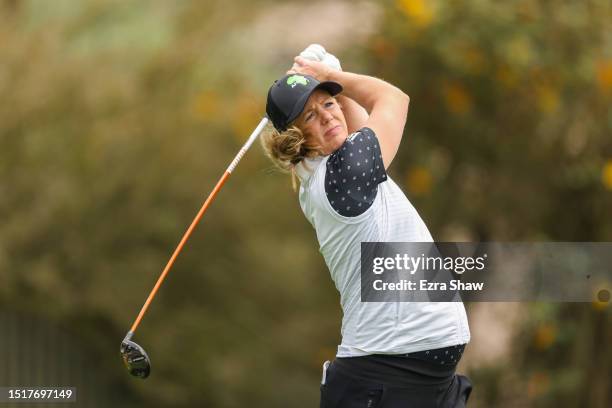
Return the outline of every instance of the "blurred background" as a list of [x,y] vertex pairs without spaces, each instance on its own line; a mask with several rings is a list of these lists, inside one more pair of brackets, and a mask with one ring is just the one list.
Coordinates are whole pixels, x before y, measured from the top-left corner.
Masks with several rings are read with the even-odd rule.
[[[436,240],[479,241],[612,241],[612,3],[608,0],[563,1],[531,0],[284,1],[0,0],[0,386],[78,386],[78,402],[67,407],[318,407],[321,363],[335,356],[341,316],[338,297],[319,252],[314,232],[302,215],[288,176],[274,169],[258,144],[247,154],[194,233],[134,337],[152,358],[152,376],[144,382],[127,375],[119,355],[119,345],[177,243],[213,186],[264,113],[266,88],[290,66],[292,58],[310,43],[320,43],[339,57],[345,70],[377,76],[395,84],[412,97],[403,144],[389,172],[422,215]],[[467,303],[473,338],[458,369],[474,381],[470,407],[608,407],[612,396],[612,318],[609,303]]]

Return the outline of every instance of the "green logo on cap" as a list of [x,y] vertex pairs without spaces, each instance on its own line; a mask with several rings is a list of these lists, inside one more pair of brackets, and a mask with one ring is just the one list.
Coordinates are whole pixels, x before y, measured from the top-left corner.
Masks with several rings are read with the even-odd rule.
[[294,88],[297,84],[304,85],[304,86],[308,85],[309,80],[303,76],[299,75],[291,75],[287,80],[287,84]]

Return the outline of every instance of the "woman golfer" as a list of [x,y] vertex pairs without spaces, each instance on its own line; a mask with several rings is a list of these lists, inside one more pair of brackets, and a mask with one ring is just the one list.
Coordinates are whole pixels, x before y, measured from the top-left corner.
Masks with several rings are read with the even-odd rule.
[[315,229],[320,248],[340,296],[343,311],[342,338],[334,362],[325,364],[321,389],[321,407],[464,407],[472,385],[466,377],[454,373],[470,335],[464,305],[460,302],[360,302],[360,242],[432,242],[432,238],[423,220],[398,186],[386,173],[400,145],[408,111],[409,97],[395,86],[376,78],[333,69],[324,63],[296,57],[294,66],[269,89],[266,110],[274,128],[262,135],[262,143],[270,158],[280,167],[291,171],[299,180],[299,201],[304,214]]

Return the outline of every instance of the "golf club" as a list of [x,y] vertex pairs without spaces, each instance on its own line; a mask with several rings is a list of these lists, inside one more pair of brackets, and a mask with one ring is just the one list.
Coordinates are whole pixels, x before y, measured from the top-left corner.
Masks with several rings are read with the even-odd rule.
[[120,351],[123,361],[129,373],[134,376],[144,379],[149,376],[151,369],[150,359],[144,349],[139,345],[131,340],[139,324],[156,294],[159,288],[191,234],[207,209],[238,163],[255,140],[259,135],[269,120],[264,116],[228,167],[204,203],[189,227],[183,236],[141,309],[139,314],[121,344]]

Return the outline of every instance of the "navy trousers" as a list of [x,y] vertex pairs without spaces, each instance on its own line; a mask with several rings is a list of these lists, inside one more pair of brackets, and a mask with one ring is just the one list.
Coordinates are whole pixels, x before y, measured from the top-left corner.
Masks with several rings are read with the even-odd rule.
[[[455,365],[440,366],[432,362],[394,356],[375,356],[336,359],[327,369],[325,384],[321,384],[321,395],[320,408],[461,408],[465,407],[473,386],[467,377],[455,374]],[[382,370],[377,369],[381,363],[386,367]],[[389,371],[387,362],[393,369]]]

